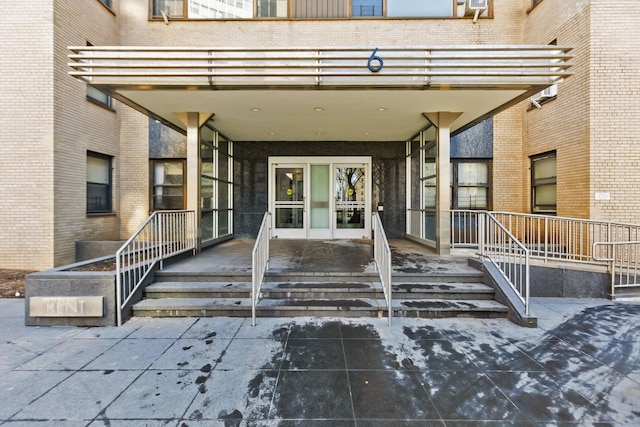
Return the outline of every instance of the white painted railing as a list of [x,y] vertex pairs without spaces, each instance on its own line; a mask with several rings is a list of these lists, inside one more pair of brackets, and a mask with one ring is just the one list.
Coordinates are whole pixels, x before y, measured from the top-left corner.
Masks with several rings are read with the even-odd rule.
[[374,260],[381,282],[387,306],[388,314],[388,324],[391,325],[392,315],[393,315],[392,302],[392,257],[390,248],[388,242],[380,217],[378,213],[373,213],[373,220],[374,248]]
[[271,212],[266,212],[260,227],[252,253],[252,290],[251,294],[252,314],[252,326],[256,326],[256,315],[257,307],[260,297],[260,293],[265,274],[268,268],[269,258],[269,246],[271,235]]
[[189,251],[196,251],[195,211],[155,211],[143,224],[121,247],[116,253],[116,288],[117,310],[117,324],[121,325],[123,321],[123,313],[134,295],[156,266],[163,267],[163,261],[168,258]]
[[530,267],[529,250],[490,213],[484,212],[476,216],[478,246],[480,256],[487,259],[497,267],[503,277],[510,285],[524,306],[525,315],[529,316],[530,284]]
[[611,277],[611,298],[614,300],[625,297],[624,292],[633,291],[632,298],[636,299],[640,298],[640,241],[631,241],[627,242],[595,242],[593,252],[599,254],[607,254],[597,256],[596,260],[608,263]]

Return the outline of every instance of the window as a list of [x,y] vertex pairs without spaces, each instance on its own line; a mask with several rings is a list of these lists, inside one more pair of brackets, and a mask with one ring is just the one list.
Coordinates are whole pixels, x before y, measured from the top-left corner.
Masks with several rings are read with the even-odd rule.
[[[152,16],[158,18],[162,17],[163,12],[167,17],[172,18],[209,19],[253,18],[253,0],[153,0],[152,11]],[[260,3],[281,3],[287,0],[272,0],[271,2],[267,1]]]
[[451,186],[452,190],[451,209],[489,209],[490,203],[489,197],[490,193],[490,160],[452,160],[451,167]]
[[86,93],[87,99],[108,108],[112,108],[112,98],[108,95],[101,91],[89,85],[87,85]]
[[427,1],[405,0],[387,0],[387,11],[386,15],[390,17],[450,17],[454,16],[454,1],[450,0],[431,0]]
[[383,0],[352,0],[352,16],[383,16]]
[[232,233],[233,201],[233,170],[232,143],[212,128],[205,125],[201,130],[201,179],[200,183],[201,197],[201,234],[203,242],[210,241],[228,235]]
[[[112,108],[112,100],[110,96],[96,88],[87,84],[86,89],[86,95],[87,99],[100,105],[108,108]],[[87,42],[86,45],[89,46],[93,46],[91,43]]]
[[111,9],[112,3],[112,1],[110,0],[98,0],[108,8]]
[[86,195],[86,212],[89,214],[104,213],[112,213],[112,157],[96,153],[87,152],[86,177],[87,184]]
[[257,17],[287,17],[288,11],[288,0],[257,0]]
[[532,0],[532,8],[536,6],[543,1],[541,0]]
[[180,210],[185,209],[185,181],[184,160],[152,160],[152,201],[151,206],[153,211],[160,210]]
[[[402,18],[419,17],[452,18],[465,16],[465,0],[460,0],[151,0],[151,16],[155,19],[171,18],[178,19],[244,19],[272,17],[281,18],[307,18],[311,19],[328,18],[370,17],[395,17]],[[490,10],[486,10],[481,16],[490,16]]]
[[531,176],[532,198],[532,213],[556,214],[557,210],[557,199],[556,186],[557,180],[556,155],[555,151],[532,157],[531,158]]

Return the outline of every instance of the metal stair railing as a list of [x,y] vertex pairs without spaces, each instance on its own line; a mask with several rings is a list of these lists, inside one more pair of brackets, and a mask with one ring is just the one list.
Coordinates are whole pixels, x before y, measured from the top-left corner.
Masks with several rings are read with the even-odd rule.
[[[605,253],[608,255],[593,256],[595,260],[608,263],[608,268],[611,278],[611,300],[619,299],[619,291],[632,288],[640,291],[640,241],[630,241],[626,242],[595,242],[593,250],[594,254]],[[640,298],[640,295],[634,295],[634,299]],[[598,247],[603,247],[599,252]]]
[[388,325],[391,326],[393,312],[392,305],[392,256],[388,241],[379,215],[376,211],[373,215],[374,249],[374,261],[381,281],[388,312]]
[[269,260],[269,244],[271,236],[271,212],[266,212],[263,218],[252,253],[252,287],[251,294],[252,316],[252,326],[256,325],[257,304],[260,298],[260,293],[265,274],[268,268]]
[[477,236],[479,253],[481,257],[488,259],[497,269],[510,286],[524,306],[525,315],[529,317],[530,293],[530,257],[529,250],[506,228],[489,212],[483,212],[477,216],[478,232]]
[[116,294],[117,326],[122,325],[124,311],[132,300],[133,297],[156,267],[163,268],[164,260],[187,251],[196,252],[195,211],[159,211],[153,212],[137,231],[116,251]]

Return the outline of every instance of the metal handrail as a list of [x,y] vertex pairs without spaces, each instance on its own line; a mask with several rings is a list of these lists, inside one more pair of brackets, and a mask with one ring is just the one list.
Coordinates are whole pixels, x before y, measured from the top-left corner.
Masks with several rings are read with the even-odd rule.
[[605,247],[605,252],[608,256],[600,256],[594,255],[595,260],[608,263],[611,280],[611,299],[616,300],[616,290],[622,288],[640,288],[640,240],[636,241],[620,242],[596,242],[592,245],[594,254],[600,253],[595,249],[599,246]]
[[[541,259],[546,262],[552,260],[579,263],[602,263],[593,243],[624,242],[640,240],[640,225],[624,223],[581,219],[544,215],[540,215],[505,212],[490,212],[494,217],[522,243],[529,249],[531,258]],[[452,210],[452,248],[477,248],[477,242],[476,217],[486,211],[460,210]]]
[[257,307],[260,297],[260,292],[265,274],[268,268],[269,258],[269,244],[271,236],[271,212],[266,212],[263,218],[252,253],[252,289],[251,293],[252,315],[252,326],[256,326],[256,315]]
[[483,212],[478,217],[478,244],[480,256],[489,260],[500,272],[503,277],[509,284],[524,305],[525,315],[529,316],[530,288],[530,251],[489,212]]
[[374,261],[381,281],[388,312],[388,325],[391,326],[392,316],[393,312],[392,305],[392,256],[388,241],[379,215],[376,211],[373,215],[374,249]]
[[116,284],[117,326],[121,326],[123,319],[123,312],[136,292],[158,264],[163,268],[165,259],[191,250],[195,253],[196,247],[195,218],[195,211],[155,211],[149,217],[139,228],[116,252]]

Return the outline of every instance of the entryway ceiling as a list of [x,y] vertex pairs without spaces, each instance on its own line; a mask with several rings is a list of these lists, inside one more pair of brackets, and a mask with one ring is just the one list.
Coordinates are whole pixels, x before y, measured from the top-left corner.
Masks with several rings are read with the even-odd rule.
[[187,130],[176,113],[191,112],[204,112],[213,114],[214,127],[233,141],[402,141],[410,138],[429,123],[422,113],[443,111],[463,113],[451,126],[454,133],[502,110],[516,101],[530,95],[527,91],[498,89],[488,90],[432,90],[225,90],[203,91],[156,90],[150,91],[122,90],[117,93],[126,100],[144,108],[154,117],[174,127]]

